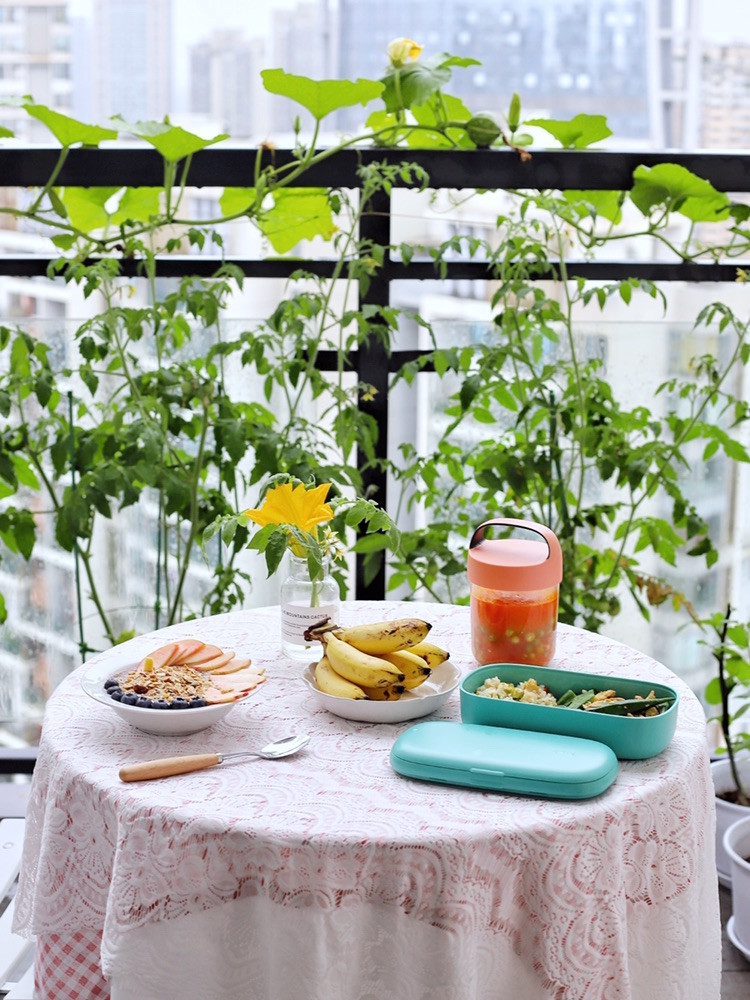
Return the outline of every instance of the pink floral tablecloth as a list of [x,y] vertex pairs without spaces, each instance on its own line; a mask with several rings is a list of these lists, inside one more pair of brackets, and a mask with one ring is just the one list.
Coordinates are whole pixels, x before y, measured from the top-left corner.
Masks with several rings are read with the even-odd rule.
[[[16,929],[39,936],[37,996],[42,1000],[93,996],[129,997],[135,972],[157,997],[247,997],[253,1000],[368,1000],[394,994],[401,1000],[501,997],[503,962],[523,996],[567,1000],[719,1000],[720,932],[714,852],[713,796],[702,708],[686,686],[662,665],[620,643],[561,625],[553,666],[668,683],[681,691],[677,733],[666,751],[647,761],[622,763],[615,785],[593,801],[546,801],[418,782],[397,776],[388,760],[395,737],[412,723],[374,725],[343,720],[318,707],[300,676],[303,667],[280,656],[279,608],[263,608],[177,625],[129,642],[134,662],[167,638],[194,636],[249,655],[267,670],[268,681],[213,728],[184,738],[156,737],[138,731],[83,693],[78,670],[63,681],[48,703],[28,814],[23,872],[16,904]],[[307,750],[281,761],[252,760],[152,782],[123,784],[117,770],[126,762],[207,750],[225,753],[258,747],[296,731],[311,734]],[[445,605],[349,602],[342,606],[342,624],[415,614],[433,622],[432,637],[465,673],[472,669],[468,609]],[[91,987],[65,993],[38,970],[59,965],[89,962]],[[459,692],[433,718],[460,720]]]

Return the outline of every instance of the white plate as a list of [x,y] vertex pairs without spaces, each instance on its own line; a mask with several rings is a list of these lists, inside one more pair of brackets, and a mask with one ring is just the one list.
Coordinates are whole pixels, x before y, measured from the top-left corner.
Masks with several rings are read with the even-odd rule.
[[163,710],[124,705],[110,697],[104,689],[104,682],[108,679],[125,675],[137,666],[138,661],[133,660],[132,652],[127,654],[123,653],[121,657],[111,656],[105,664],[92,665],[81,675],[81,685],[86,694],[95,700],[110,707],[124,720],[144,732],[155,735],[182,736],[202,731],[222,719],[240,702],[254,693],[255,689],[242,698],[229,703],[177,710]]
[[354,721],[378,723],[396,723],[427,716],[446,703],[461,682],[461,672],[450,661],[446,661],[433,670],[429,678],[417,688],[406,692],[396,701],[377,701],[341,698],[321,692],[314,683],[314,664],[307,665],[302,675],[318,704],[337,716]]

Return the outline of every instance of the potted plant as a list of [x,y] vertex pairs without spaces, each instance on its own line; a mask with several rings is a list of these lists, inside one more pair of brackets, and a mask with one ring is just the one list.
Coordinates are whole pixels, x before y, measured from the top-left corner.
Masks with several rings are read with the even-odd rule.
[[732,885],[732,866],[723,841],[730,826],[750,815],[750,736],[740,721],[750,707],[750,624],[733,621],[731,605],[725,610],[700,623],[712,629],[717,640],[710,648],[716,664],[716,673],[706,687],[705,697],[708,704],[718,706],[718,713],[710,719],[720,725],[722,743],[711,766],[716,798],[716,849],[717,869],[720,882],[726,886]]

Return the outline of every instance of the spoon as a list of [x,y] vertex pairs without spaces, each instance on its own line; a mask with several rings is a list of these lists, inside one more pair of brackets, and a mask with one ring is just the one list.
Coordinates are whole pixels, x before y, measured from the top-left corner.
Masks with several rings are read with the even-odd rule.
[[146,780],[186,773],[211,767],[233,758],[248,757],[255,757],[267,759],[278,759],[295,753],[304,747],[309,741],[309,736],[304,735],[286,737],[268,744],[259,751],[248,751],[226,754],[214,753],[198,754],[158,759],[124,766],[119,771],[119,778],[125,782],[140,780]]

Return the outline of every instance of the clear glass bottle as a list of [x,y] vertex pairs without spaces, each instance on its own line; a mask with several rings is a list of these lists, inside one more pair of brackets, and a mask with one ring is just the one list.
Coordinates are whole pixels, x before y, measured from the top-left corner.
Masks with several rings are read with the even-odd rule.
[[306,643],[304,633],[307,628],[327,617],[334,623],[338,622],[340,609],[339,586],[331,575],[328,561],[323,566],[323,577],[315,580],[311,579],[306,559],[289,554],[289,571],[280,588],[282,652],[287,658],[307,662],[317,660],[322,652],[321,643]]

